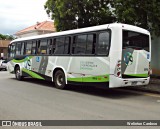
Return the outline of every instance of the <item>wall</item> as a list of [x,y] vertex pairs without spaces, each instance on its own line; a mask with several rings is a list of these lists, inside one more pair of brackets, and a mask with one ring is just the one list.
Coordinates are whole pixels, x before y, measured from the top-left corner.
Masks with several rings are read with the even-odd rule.
[[154,36],[151,45],[152,43],[151,55],[152,53],[151,66],[153,75],[156,75],[160,76],[160,37],[156,37]]
[[26,33],[19,35],[18,34],[18,38],[27,37],[38,35],[40,34],[36,31],[34,32]]
[[2,52],[4,57],[3,58],[6,59],[7,58],[8,50],[8,46],[11,41],[7,40],[0,40],[0,59],[1,57],[2,59],[1,54]]
[[38,30],[40,31],[34,31],[25,33],[20,35],[16,35],[18,38],[27,37],[39,35],[51,33],[53,33],[53,31],[42,31]]
[[0,48],[0,58],[2,58],[1,55],[2,52],[4,54],[3,59],[6,59],[7,57],[8,52],[8,48]]

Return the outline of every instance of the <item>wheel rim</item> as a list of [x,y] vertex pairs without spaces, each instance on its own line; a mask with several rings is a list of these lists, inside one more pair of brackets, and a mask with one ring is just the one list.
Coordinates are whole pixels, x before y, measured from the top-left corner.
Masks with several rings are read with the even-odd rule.
[[62,86],[64,81],[64,79],[62,75],[60,73],[57,77],[56,81],[58,85],[58,86]]
[[16,78],[19,79],[20,77],[20,70],[16,70]]

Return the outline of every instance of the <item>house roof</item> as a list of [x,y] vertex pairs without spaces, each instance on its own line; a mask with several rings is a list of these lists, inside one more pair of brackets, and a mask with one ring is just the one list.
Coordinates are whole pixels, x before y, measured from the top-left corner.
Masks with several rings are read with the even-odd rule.
[[55,32],[56,30],[54,24],[54,22],[50,21],[46,21],[42,22],[36,22],[38,23],[34,25],[26,28],[15,33],[17,34],[14,35],[17,35],[25,33],[36,30],[39,31],[51,31]]
[[2,47],[6,47],[7,48],[11,41],[9,40],[0,40],[0,49]]

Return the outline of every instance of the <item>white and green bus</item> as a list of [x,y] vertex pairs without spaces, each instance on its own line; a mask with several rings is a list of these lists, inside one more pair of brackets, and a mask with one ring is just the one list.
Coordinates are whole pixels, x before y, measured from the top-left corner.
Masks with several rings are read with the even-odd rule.
[[66,31],[42,35],[30,37],[20,38],[15,40],[11,42],[9,46],[8,57],[9,60],[8,65],[8,70],[12,73],[14,73],[16,78],[20,80],[25,77],[29,76],[34,78],[53,81],[55,86],[60,89],[64,88],[69,84],[94,85],[98,86],[102,86],[111,88],[129,86],[133,86],[146,85],[149,83],[150,75],[151,47],[151,39],[150,34],[147,30],[134,26],[125,24],[117,23],[108,24],[85,28]]

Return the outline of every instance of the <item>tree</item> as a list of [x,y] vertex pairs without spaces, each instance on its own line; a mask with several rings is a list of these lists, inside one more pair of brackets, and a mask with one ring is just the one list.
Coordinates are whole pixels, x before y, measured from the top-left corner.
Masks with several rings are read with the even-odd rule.
[[151,32],[157,34],[155,35],[160,35],[160,2],[157,0],[126,0],[128,1],[120,0],[114,0],[112,6],[114,9],[114,11],[117,21],[120,22],[135,25],[136,25],[143,28],[150,30]]
[[16,39],[11,35],[6,35],[0,34],[0,40],[11,40]]
[[58,31],[85,27],[109,23],[117,21],[118,22],[135,25],[143,28],[149,30],[157,35],[160,35],[160,1],[156,0],[126,0],[128,1],[122,0],[47,0],[45,7],[47,14],[51,15],[51,17],[54,21],[56,27]]
[[57,31],[59,31],[71,29],[87,27],[97,25],[109,23],[110,23],[116,20],[115,19],[112,14],[112,12],[110,8],[110,3],[113,1],[109,0],[47,0],[47,1],[44,7],[45,7],[47,14],[51,16],[51,17],[54,21],[54,23],[57,29]]
[[0,35],[0,40],[4,40],[5,38],[5,36],[1,34]]

